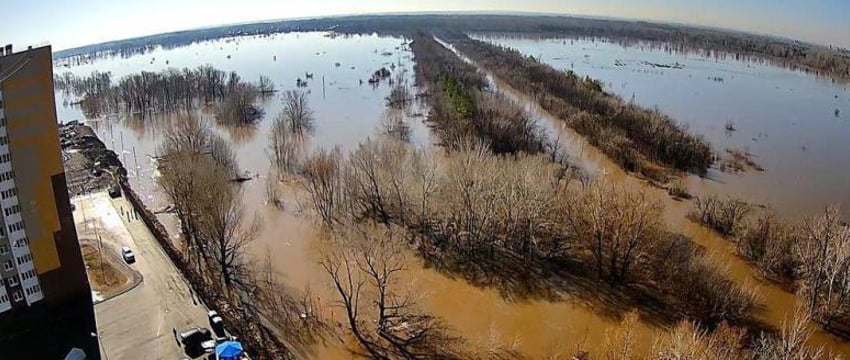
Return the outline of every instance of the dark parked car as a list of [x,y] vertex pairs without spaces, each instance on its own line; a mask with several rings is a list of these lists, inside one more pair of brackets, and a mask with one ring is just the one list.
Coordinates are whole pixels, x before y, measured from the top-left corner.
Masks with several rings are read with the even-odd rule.
[[119,198],[122,196],[121,192],[121,188],[117,185],[112,185],[111,187],[110,185],[108,192],[111,198]]
[[190,328],[178,334],[180,342],[183,344],[186,353],[195,356],[205,353],[207,349],[204,348],[203,344],[213,339],[210,330],[205,328]]
[[226,334],[223,320],[219,314],[214,310],[210,310],[208,313],[208,317],[210,325],[217,338],[222,338],[226,337]]

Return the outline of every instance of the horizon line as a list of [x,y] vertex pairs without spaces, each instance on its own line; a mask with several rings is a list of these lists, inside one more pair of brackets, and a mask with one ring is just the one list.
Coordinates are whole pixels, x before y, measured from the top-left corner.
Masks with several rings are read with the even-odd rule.
[[785,35],[757,32],[717,26],[696,24],[674,21],[669,21],[602,15],[595,15],[571,13],[498,10],[462,10],[455,11],[378,12],[362,13],[349,13],[264,19],[238,22],[213,24],[176,30],[141,35],[88,44],[55,50],[54,53],[71,51],[88,47],[96,46],[163,35],[194,31],[214,29],[223,27],[292,21],[316,20],[338,18],[368,16],[433,15],[496,15],[569,17],[596,20],[637,22],[643,22],[655,24],[681,26],[693,28],[753,35],[824,47],[835,47],[834,45],[796,39]]

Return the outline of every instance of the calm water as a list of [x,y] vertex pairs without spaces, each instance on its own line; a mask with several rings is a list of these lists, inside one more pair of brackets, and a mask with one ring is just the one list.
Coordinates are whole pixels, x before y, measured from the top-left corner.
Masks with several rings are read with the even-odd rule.
[[[738,194],[756,202],[773,205],[780,213],[790,216],[804,216],[820,211],[826,203],[840,203],[845,215],[850,215],[850,94],[847,84],[753,61],[736,61],[733,56],[707,56],[703,53],[678,53],[645,44],[625,46],[618,43],[587,39],[546,39],[513,37],[494,34],[478,34],[477,39],[514,48],[527,55],[534,56],[558,69],[572,70],[581,75],[588,75],[605,83],[607,90],[647,107],[656,107],[679,121],[687,124],[694,133],[705,136],[718,152],[730,147],[745,149],[755,155],[755,161],[765,168],[765,172],[750,171],[744,174],[731,174],[713,171],[707,180],[694,177],[688,181],[695,192],[721,192]],[[679,65],[683,68],[660,68],[650,64]],[[736,131],[729,132],[725,128],[726,122],[733,122]]]
[[[376,87],[364,83],[375,70],[395,65],[394,75],[398,72],[412,73],[411,55],[400,38],[383,38],[375,36],[358,36],[347,38],[332,38],[323,33],[297,33],[263,37],[243,37],[204,42],[169,50],[160,49],[128,58],[105,58],[83,65],[69,67],[60,66],[53,70],[57,74],[69,71],[79,76],[85,76],[93,71],[112,72],[114,81],[127,74],[143,71],[160,71],[169,67],[182,68],[208,64],[225,71],[236,71],[243,79],[255,81],[262,75],[269,76],[280,91],[259,103],[267,115],[259,123],[249,126],[217,126],[211,113],[201,112],[201,116],[233,144],[241,169],[262,176],[268,174],[269,164],[267,153],[269,130],[274,118],[282,109],[280,92],[296,88],[296,78],[305,79],[306,72],[314,75],[306,90],[315,120],[315,130],[306,140],[308,148],[339,146],[347,150],[366,138],[379,136],[382,122],[390,114],[385,105],[390,88],[385,81]],[[122,155],[136,190],[149,194],[155,206],[163,206],[154,195],[158,190],[153,178],[155,164],[150,160],[155,154],[166,118],[138,119],[122,116],[108,116],[96,119],[86,119],[78,107],[67,106],[65,97],[57,92],[57,113],[60,121],[89,120],[106,145]],[[428,132],[419,115],[422,111],[418,103],[403,115],[411,129],[411,143],[421,145],[430,143]],[[246,202],[253,205],[265,201],[264,182],[260,179],[245,185]],[[138,166],[138,173],[132,170]]]
[[[233,145],[241,169],[260,176],[243,184],[245,207],[265,219],[263,233],[251,245],[251,253],[258,260],[273,259],[275,268],[290,285],[300,289],[310,288],[316,294],[329,294],[323,289],[327,282],[325,274],[317,264],[318,257],[315,251],[315,228],[303,212],[296,196],[287,197],[285,212],[266,205],[266,186],[270,165],[267,154],[269,132],[274,118],[282,110],[281,91],[296,89],[296,78],[305,79],[305,72],[314,74],[306,90],[314,119],[314,130],[306,139],[306,151],[320,147],[331,148],[338,145],[346,152],[367,138],[381,136],[382,124],[391,112],[385,104],[391,88],[386,81],[374,87],[365,82],[376,69],[394,66],[391,73],[406,72],[414,94],[411,53],[401,38],[362,36],[332,38],[323,33],[298,33],[261,37],[244,37],[199,43],[169,50],[160,49],[128,58],[103,58],[84,65],[66,67],[61,64],[54,69],[56,75],[69,71],[79,76],[85,76],[96,70],[112,72],[114,81],[127,74],[143,71],[159,71],[169,67],[182,68],[208,64],[225,71],[236,71],[243,79],[257,81],[262,74],[271,78],[280,92],[258,104],[265,112],[265,118],[254,126],[221,126],[216,123],[211,112],[199,111],[200,116]],[[122,156],[133,186],[153,209],[162,209],[168,202],[156,183],[155,156],[163,129],[171,119],[165,115],[142,119],[115,115],[87,120],[80,109],[66,104],[75,100],[56,93],[57,110],[59,121],[86,120],[108,146]],[[410,142],[418,146],[430,146],[430,136],[421,116],[425,111],[415,100],[413,105],[400,115],[410,127]],[[170,215],[159,215],[168,228],[178,231],[176,219]],[[316,351],[338,351],[333,345]]]
[[[588,41],[511,39],[503,37],[485,38],[542,58],[557,67],[596,77],[607,83],[610,90],[647,106],[657,106],[707,137],[717,149],[747,146],[767,172],[732,175],[712,171],[710,180],[690,179],[697,191],[730,191],[743,193],[759,201],[774,203],[786,214],[807,213],[829,201],[843,199],[850,205],[850,180],[845,169],[850,162],[844,155],[850,152],[850,96],[844,86],[775,67],[695,56]],[[387,114],[385,99],[391,88],[385,83],[375,88],[359,84],[378,68],[396,63],[396,71],[407,71],[412,80],[412,57],[400,38],[368,36],[329,38],[323,33],[301,33],[259,38],[247,37],[206,42],[169,50],[158,50],[127,58],[107,58],[80,66],[55,68],[56,75],[68,70],[82,76],[94,71],[112,71],[116,78],[128,73],[209,64],[226,71],[237,71],[244,79],[255,80],[261,75],[269,76],[280,90],[294,89],[296,78],[315,73],[307,89],[315,118],[315,132],[308,138],[308,148],[339,146],[347,150],[368,137],[376,137]],[[569,350],[584,340],[591,349],[600,349],[608,327],[615,325],[620,314],[603,313],[580,301],[507,300],[494,290],[477,288],[427,269],[413,259],[403,282],[420,295],[422,308],[444,319],[450,327],[479,347],[499,346],[517,349],[531,358],[542,358],[548,351]],[[317,229],[291,195],[283,212],[265,205],[265,177],[270,166],[266,155],[268,128],[281,107],[278,94],[260,103],[267,117],[254,127],[226,127],[215,125],[210,114],[202,114],[233,145],[241,168],[261,176],[244,184],[246,205],[265,219],[265,229],[250,251],[257,259],[272,258],[276,269],[292,287],[312,290],[322,315],[340,320],[339,309],[331,309],[327,277],[317,263]],[[64,97],[57,93],[57,109],[60,121],[89,120],[106,144],[124,157],[133,185],[155,209],[167,204],[155,183],[154,156],[165,119],[140,120],[116,116],[87,120],[77,108],[64,105]],[[492,86],[526,107],[583,167],[591,171],[603,171],[628,186],[642,186],[525,97],[491,77]],[[668,205],[667,222],[705,246],[722,249],[727,243],[699,227],[687,224],[683,216],[687,203]],[[793,296],[769,284],[760,284],[767,296],[764,317],[770,323],[781,322],[782,310],[793,306]],[[411,142],[424,147],[432,141],[419,113],[426,112],[422,104],[416,104],[403,116],[412,129]],[[334,340],[311,349],[297,349],[301,358],[351,358]],[[754,279],[747,265],[731,256],[726,258],[737,281]],[[647,323],[640,324],[640,343],[650,344],[660,329]],[[683,69],[663,69],[642,65],[642,61],[685,64]],[[725,121],[733,121],[738,131],[727,134],[724,128]],[[833,117],[836,106],[843,106],[840,118]],[[659,199],[670,199],[661,191],[655,190]],[[820,340],[828,344],[834,340],[825,335]],[[176,230],[172,217],[163,216]],[[708,77],[724,77],[721,83]]]

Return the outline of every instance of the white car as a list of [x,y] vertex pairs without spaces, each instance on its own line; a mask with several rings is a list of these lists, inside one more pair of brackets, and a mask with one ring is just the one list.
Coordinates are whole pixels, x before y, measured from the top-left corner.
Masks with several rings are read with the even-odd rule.
[[121,248],[121,254],[123,259],[126,263],[131,264],[135,262],[135,258],[134,254],[130,248],[125,246]]

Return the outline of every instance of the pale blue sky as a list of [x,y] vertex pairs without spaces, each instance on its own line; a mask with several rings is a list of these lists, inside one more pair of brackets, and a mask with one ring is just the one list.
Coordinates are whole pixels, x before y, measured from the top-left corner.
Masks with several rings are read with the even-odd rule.
[[512,0],[290,0],[1,0],[0,5],[0,43],[12,43],[17,47],[49,43],[57,50],[100,42],[219,24],[297,17],[380,12],[459,11],[517,11],[621,17],[714,26],[760,33],[779,35],[812,42],[850,47],[850,0]]

